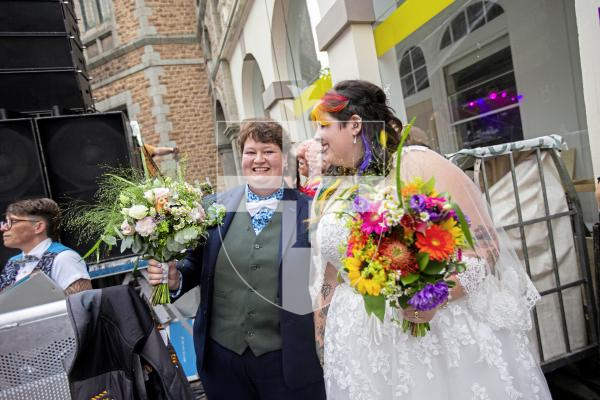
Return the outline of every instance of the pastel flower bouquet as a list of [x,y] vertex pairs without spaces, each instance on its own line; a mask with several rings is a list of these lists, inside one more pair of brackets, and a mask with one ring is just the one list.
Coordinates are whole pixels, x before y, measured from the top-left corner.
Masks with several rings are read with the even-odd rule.
[[[79,229],[85,237],[100,238],[84,258],[95,253],[99,256],[100,249],[103,245],[109,249],[120,241],[120,253],[129,249],[134,253],[165,263],[169,261],[183,258],[186,250],[197,246],[206,236],[209,228],[221,223],[225,214],[225,207],[216,203],[208,205],[202,204],[206,195],[212,193],[212,188],[207,184],[201,187],[195,187],[184,181],[183,174],[180,170],[176,180],[169,177],[145,178],[138,176],[125,176],[110,173],[103,176],[97,196],[98,202],[91,208],[72,216],[67,225]],[[155,287],[151,300],[153,305],[170,303],[169,291],[165,276],[164,282]]]
[[[389,186],[381,189],[371,188],[353,197],[350,213],[352,218],[349,223],[350,233],[347,245],[341,249],[343,266],[353,287],[363,296],[367,312],[384,321],[386,303],[397,309],[413,306],[417,311],[431,310],[449,301],[449,290],[455,283],[450,277],[467,269],[462,259],[462,250],[473,244],[468,222],[457,204],[451,202],[449,194],[436,192],[433,178],[426,182],[419,178],[404,183],[400,178],[400,164],[403,143],[410,129],[409,125],[398,148],[396,170],[396,188]],[[430,328],[429,323],[414,323],[404,319],[401,324],[405,332],[409,331],[414,336],[424,336]]]

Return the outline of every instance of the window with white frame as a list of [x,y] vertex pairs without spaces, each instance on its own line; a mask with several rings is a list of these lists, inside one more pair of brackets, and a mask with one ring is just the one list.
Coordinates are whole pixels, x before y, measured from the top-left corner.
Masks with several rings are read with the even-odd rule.
[[111,11],[110,0],[79,0],[79,8],[81,11],[81,19],[82,17],[84,31],[87,31],[107,21],[111,18]]
[[287,15],[284,21],[287,39],[286,51],[287,62],[290,79],[294,85],[302,88],[314,82],[320,77],[321,65],[317,57],[315,44],[312,31],[310,18],[306,0],[292,0],[287,2]]
[[81,38],[86,49],[86,56],[88,60],[94,58],[115,47],[112,30],[112,9],[110,0],[77,0],[76,5],[76,11],[79,16],[81,21],[80,26],[82,30],[82,34]]
[[505,13],[501,6],[491,1],[484,0],[475,2],[466,7],[463,11],[454,17],[444,32],[440,45],[440,49],[444,49],[464,37],[468,34],[480,28],[503,13]]
[[412,47],[404,53],[400,62],[400,75],[403,94],[405,98],[414,94],[430,86],[427,71],[425,59],[422,50],[418,47]]

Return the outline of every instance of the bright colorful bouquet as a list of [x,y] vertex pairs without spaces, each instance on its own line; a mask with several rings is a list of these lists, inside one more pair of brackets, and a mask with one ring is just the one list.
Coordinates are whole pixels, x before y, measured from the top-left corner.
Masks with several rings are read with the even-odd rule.
[[[94,253],[99,254],[100,248],[104,243],[109,249],[120,241],[120,252],[130,249],[135,253],[158,260],[163,263],[184,257],[186,249],[194,248],[206,237],[208,228],[221,224],[225,213],[225,207],[216,203],[203,205],[204,196],[213,192],[209,184],[197,188],[184,181],[183,174],[179,171],[177,179],[166,177],[149,178],[135,177],[124,177],[117,174],[106,174],[101,181],[97,205],[69,219],[68,225],[80,229],[85,237],[101,237],[84,258]],[[165,275],[165,282],[155,287],[152,297],[152,304],[163,304],[171,302]]]
[[[363,296],[367,313],[376,315],[382,322],[385,315],[386,302],[396,309],[412,306],[418,311],[432,310],[449,300],[449,290],[455,283],[450,277],[465,270],[466,266],[462,259],[462,250],[473,245],[468,223],[458,205],[452,202],[448,194],[436,192],[433,178],[426,182],[419,178],[403,183],[400,178],[400,168],[402,145],[409,132],[405,132],[397,154],[396,175],[396,189],[389,186],[382,189],[368,188],[364,194],[355,195],[352,204],[351,219],[349,223],[350,233],[347,247],[343,248],[343,265],[354,288]],[[402,326],[404,331],[410,331],[413,336],[424,336],[430,328],[429,323],[414,323],[403,319]]]

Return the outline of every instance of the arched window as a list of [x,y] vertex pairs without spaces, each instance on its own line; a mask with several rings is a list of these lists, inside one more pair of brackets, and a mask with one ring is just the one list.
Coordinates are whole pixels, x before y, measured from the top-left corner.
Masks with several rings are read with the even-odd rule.
[[260,68],[256,60],[251,54],[247,54],[244,60],[242,71],[242,93],[244,100],[244,108],[247,115],[260,116],[266,116],[264,103],[263,100],[263,94],[265,90],[264,82]]
[[401,59],[400,66],[400,76],[402,85],[402,89],[404,97],[408,97],[430,86],[429,83],[425,59],[422,50],[418,47],[412,47],[405,52]]
[[461,39],[468,34],[480,28],[487,23],[505,12],[502,7],[491,1],[484,0],[475,2],[467,7],[460,13],[454,17],[442,35],[442,39],[440,45],[440,49],[444,49],[453,43]]
[[288,71],[291,80],[297,86],[302,88],[312,83],[319,77],[321,66],[320,62],[317,57],[315,44],[311,27],[311,23],[306,0],[290,0],[286,2],[287,10],[286,17],[284,21],[288,43],[286,47]]

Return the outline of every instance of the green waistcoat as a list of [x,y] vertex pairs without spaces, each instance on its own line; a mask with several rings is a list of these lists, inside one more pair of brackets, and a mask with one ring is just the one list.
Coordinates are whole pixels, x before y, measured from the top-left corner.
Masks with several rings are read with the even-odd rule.
[[[269,302],[280,304],[278,296],[279,267],[277,263],[281,233],[281,203],[269,223],[257,236],[253,229],[249,214],[244,212],[236,212],[224,240],[216,261],[210,327],[210,337],[224,347],[241,355],[249,346],[254,355],[259,356],[265,353],[281,349],[281,339],[279,327],[280,317],[280,309]],[[259,296],[257,292],[267,300]]]

